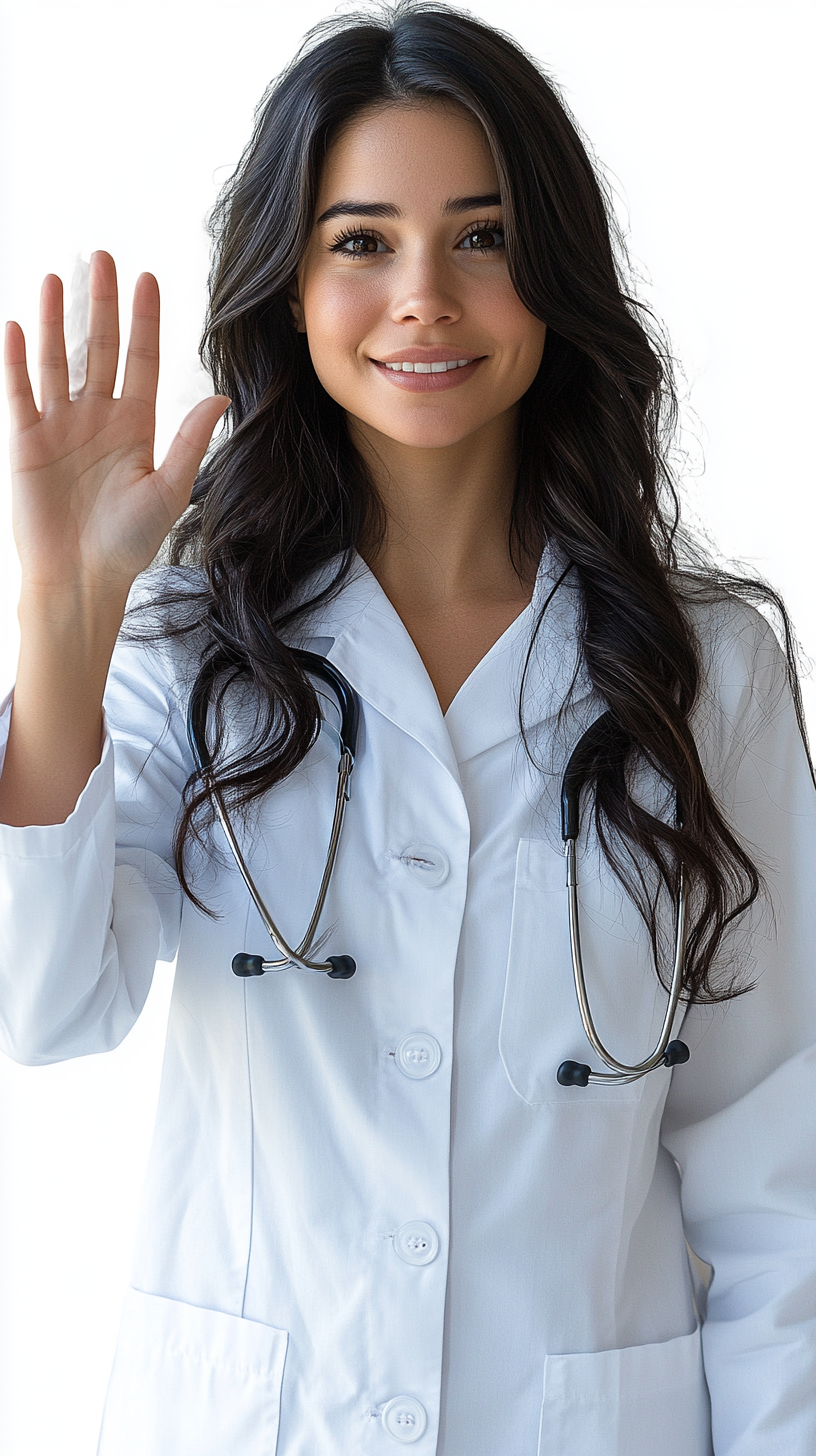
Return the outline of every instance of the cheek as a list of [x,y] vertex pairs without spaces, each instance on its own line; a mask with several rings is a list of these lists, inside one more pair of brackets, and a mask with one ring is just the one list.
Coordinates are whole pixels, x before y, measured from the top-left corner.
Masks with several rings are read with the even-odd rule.
[[376,290],[369,285],[367,279],[341,277],[318,279],[304,292],[304,319],[312,357],[318,372],[341,370],[347,368],[366,333],[368,325],[377,310]]
[[537,370],[543,350],[546,333],[546,324],[530,313],[516,293],[509,278],[505,278],[500,286],[486,291],[482,301],[482,318],[490,333],[512,354],[529,366],[534,363]]

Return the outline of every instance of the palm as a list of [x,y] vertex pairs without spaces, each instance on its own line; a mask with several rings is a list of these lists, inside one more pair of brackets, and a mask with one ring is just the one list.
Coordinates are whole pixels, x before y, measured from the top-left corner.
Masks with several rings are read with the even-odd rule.
[[80,399],[54,409],[28,431],[12,440],[12,467],[15,478],[15,530],[22,563],[28,577],[53,579],[73,564],[83,575],[103,573],[121,577],[137,573],[151,558],[178,513],[161,497],[152,468],[152,411],[142,401]]
[[55,277],[45,280],[41,310],[40,347],[41,412],[36,409],[25,363],[25,346],[20,330],[11,325],[6,354],[12,422],[11,454],[15,534],[26,581],[41,589],[80,582],[125,591],[138,573],[150,562],[168,531],[187,505],[195,474],[225,401],[219,397],[201,402],[185,420],[161,467],[153,469],[154,408],[158,374],[158,288],[148,274],[137,283],[122,398],[112,398],[119,351],[116,281],[112,258],[96,253],[92,264],[87,382],[77,398],[69,399],[62,320],[61,286]]

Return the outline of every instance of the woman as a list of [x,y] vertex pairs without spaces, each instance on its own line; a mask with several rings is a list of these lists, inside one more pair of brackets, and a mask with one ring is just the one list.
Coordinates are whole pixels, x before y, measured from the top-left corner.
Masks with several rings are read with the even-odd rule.
[[[508,40],[451,10],[411,5],[323,27],[263,102],[255,134],[214,218],[216,246],[204,352],[220,395],[195,407],[158,471],[151,466],[159,307],[154,279],[139,280],[122,399],[112,399],[118,345],[113,261],[94,256],[87,385],[68,400],[58,281],[45,282],[39,412],[15,325],[7,346],[15,424],[16,528],[23,569],[21,658],[0,792],[4,866],[13,909],[2,929],[5,1047],[22,1061],[48,1061],[117,1045],[144,1004],[155,960],[179,953],[161,1097],[136,1260],[102,1427],[102,1453],[357,1453],[407,1444],[445,1456],[578,1452],[616,1456],[807,1452],[814,1439],[812,983],[805,914],[816,817],[793,669],[748,597],[779,604],[771,592],[715,574],[682,543],[665,459],[673,402],[665,357],[621,283],[602,193],[575,128],[548,82]],[[602,1044],[626,1067],[680,1042],[648,1075],[582,1082],[605,1067],[588,1040],[575,996],[558,803],[565,764],[584,739],[577,866],[586,985]],[[346,700],[351,794],[322,914],[306,944],[333,824],[338,773],[336,693],[354,692]],[[175,522],[169,567],[140,580],[121,636],[127,595]],[[661,1038],[676,941],[684,1004]],[[694,1287],[685,1239],[713,1276]],[[230,831],[250,870],[257,901],[230,853]],[[228,426],[201,465],[225,404]],[[266,906],[285,948],[269,942]]]

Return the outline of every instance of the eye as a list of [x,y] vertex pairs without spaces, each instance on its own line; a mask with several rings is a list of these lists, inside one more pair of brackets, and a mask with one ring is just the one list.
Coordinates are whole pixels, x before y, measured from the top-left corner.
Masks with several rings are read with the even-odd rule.
[[345,230],[336,236],[330,248],[332,252],[347,256],[357,257],[374,255],[379,252],[388,252],[387,246],[372,232]]
[[505,244],[504,231],[498,223],[491,221],[475,224],[457,246],[462,250],[486,253],[503,249]]

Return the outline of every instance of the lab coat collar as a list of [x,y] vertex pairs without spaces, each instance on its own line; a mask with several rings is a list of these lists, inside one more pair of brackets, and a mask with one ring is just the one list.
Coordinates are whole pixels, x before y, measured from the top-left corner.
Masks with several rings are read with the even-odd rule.
[[[458,782],[458,764],[519,733],[518,703],[523,671],[535,623],[546,601],[547,608],[531,652],[524,693],[524,722],[530,729],[559,712],[572,683],[572,701],[586,697],[593,687],[578,657],[580,590],[566,555],[553,543],[543,553],[531,602],[476,666],[443,716],[433,685],[408,631],[371,571],[358,555],[349,576],[334,600],[318,607],[298,633],[298,639],[327,657],[347,678],[364,700],[429,750]],[[307,584],[308,595],[320,587],[317,579]]]
[[[593,686],[579,653],[580,587],[570,561],[557,545],[549,544],[542,555],[531,602],[480,661],[450,704],[445,720],[460,764],[498,743],[519,735],[519,701],[523,678],[524,688],[522,719],[526,729],[534,729],[559,713],[568,695],[575,704],[593,692]],[[543,608],[544,614],[531,646],[534,630]]]
[[362,698],[376,710],[428,749],[458,784],[458,766],[436,693],[420,656],[404,624],[367,565],[357,555],[350,574],[336,598],[309,619],[305,644],[320,652],[341,671]]

